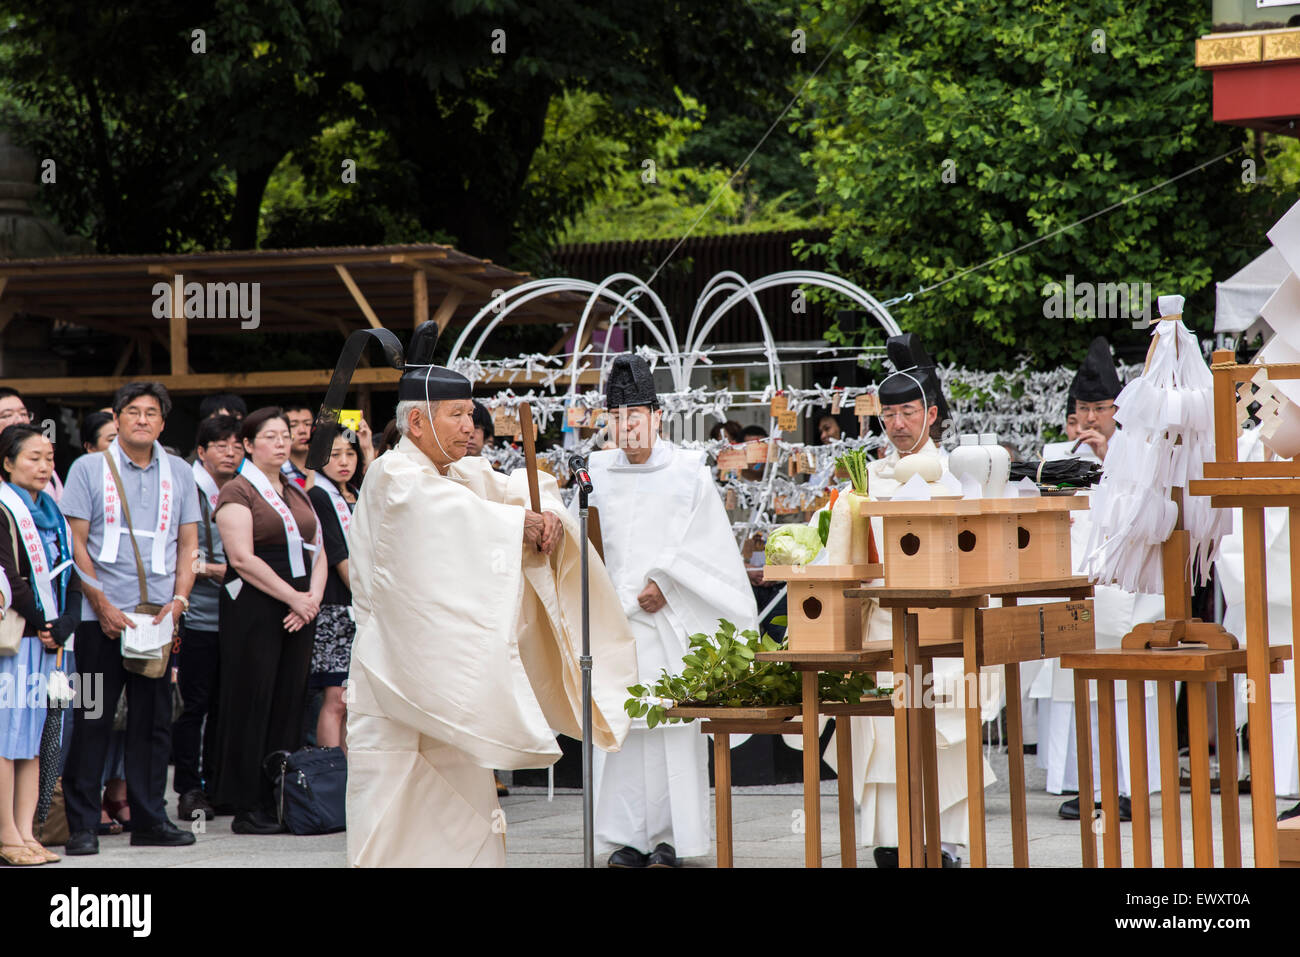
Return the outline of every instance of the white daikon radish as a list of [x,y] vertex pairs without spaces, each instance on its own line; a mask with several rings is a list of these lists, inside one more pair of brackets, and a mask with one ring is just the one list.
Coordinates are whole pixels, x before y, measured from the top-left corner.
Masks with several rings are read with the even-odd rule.
[[842,465],[849,472],[852,488],[840,494],[833,506],[827,543],[828,564],[864,564],[870,562],[870,523],[868,518],[857,513],[859,505],[868,500],[868,478],[866,454],[862,449],[855,449],[840,457],[835,464]]
[[835,565],[851,564],[853,560],[853,528],[854,518],[853,514],[852,493],[847,492],[839,495],[831,511],[830,527],[826,544],[828,564]]

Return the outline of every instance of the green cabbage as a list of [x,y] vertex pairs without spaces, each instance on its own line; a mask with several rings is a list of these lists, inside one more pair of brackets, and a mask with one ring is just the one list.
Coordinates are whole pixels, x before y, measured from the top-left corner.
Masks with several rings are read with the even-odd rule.
[[805,565],[814,560],[824,545],[817,529],[805,524],[799,523],[781,526],[768,537],[765,549],[765,562],[770,565]]

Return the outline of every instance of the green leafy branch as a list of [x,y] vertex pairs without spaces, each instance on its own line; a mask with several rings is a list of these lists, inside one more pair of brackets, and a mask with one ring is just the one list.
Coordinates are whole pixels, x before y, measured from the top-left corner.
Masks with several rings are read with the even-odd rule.
[[[667,715],[671,706],[736,708],[800,704],[803,698],[800,674],[787,662],[757,660],[757,653],[783,651],[787,644],[752,630],[738,631],[733,623],[720,618],[718,632],[713,637],[700,632],[689,637],[690,651],[682,658],[683,669],[679,675],[670,675],[665,668],[651,688],[639,684],[629,687],[625,709],[632,718],[645,718],[649,727],[694,720]],[[871,672],[847,673],[824,672],[819,677],[819,694],[822,701],[856,701],[877,693]],[[785,617],[773,618],[773,625],[785,626]]]

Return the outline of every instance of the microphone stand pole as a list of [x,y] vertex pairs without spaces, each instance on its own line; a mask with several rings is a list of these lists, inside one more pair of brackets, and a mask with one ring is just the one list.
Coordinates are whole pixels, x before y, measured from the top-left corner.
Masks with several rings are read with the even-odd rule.
[[589,485],[578,482],[581,553],[581,594],[582,640],[580,663],[582,678],[582,747],[584,868],[594,868],[594,819],[592,718],[592,662],[590,642],[589,585],[588,496]]

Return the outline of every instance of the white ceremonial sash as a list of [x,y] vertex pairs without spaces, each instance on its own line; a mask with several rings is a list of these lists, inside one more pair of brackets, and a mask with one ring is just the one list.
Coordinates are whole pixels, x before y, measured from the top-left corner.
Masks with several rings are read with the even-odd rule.
[[318,486],[323,488],[328,494],[346,543],[350,528],[351,512],[346,501],[338,490],[335,483],[322,473]]
[[[118,442],[115,438],[107,451],[99,454],[105,456],[102,465],[102,478],[104,513],[104,540],[97,561],[104,566],[116,563],[120,539],[124,525],[121,506],[124,490],[117,489],[107,459],[111,455],[120,475],[122,471]],[[152,450],[159,463],[159,504],[156,523],[148,531],[134,529],[136,536],[148,535],[153,538],[151,553],[151,568],[155,575],[166,575],[165,550],[174,512],[174,490],[168,454],[156,440]]]
[[[36,525],[26,504],[10,484],[0,485],[0,502],[9,510],[17,525],[18,536],[26,550],[32,570],[32,580],[48,622],[59,618],[59,607],[54,598],[53,576],[67,566],[66,560],[55,569],[51,569],[48,563],[45,548]],[[70,528],[65,519],[63,523],[66,544],[72,542]]]
[[215,511],[219,497],[219,489],[214,479],[202,464],[197,461],[192,464],[192,468],[197,486],[203,494],[207,496],[209,507],[209,514]]
[[[303,554],[304,548],[314,550],[315,542],[309,546],[305,545],[291,510],[281,497],[272,487],[265,475],[246,458],[238,470],[254,487],[263,498],[279,514],[285,529],[292,577],[302,577],[306,572]],[[319,523],[317,523],[317,542],[319,539]]]

